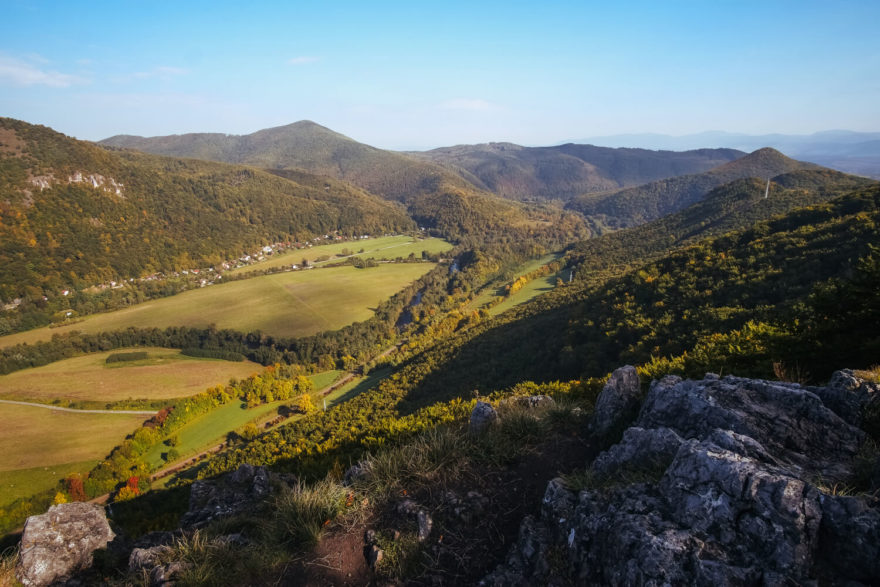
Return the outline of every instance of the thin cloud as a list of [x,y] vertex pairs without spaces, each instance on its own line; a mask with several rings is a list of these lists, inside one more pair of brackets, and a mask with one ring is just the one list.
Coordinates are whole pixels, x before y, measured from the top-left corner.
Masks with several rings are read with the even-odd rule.
[[446,110],[482,111],[494,110],[496,106],[490,102],[482,99],[459,98],[446,101],[441,104],[439,108]]
[[300,65],[312,63],[319,61],[319,57],[309,56],[300,56],[289,59],[287,63],[291,65]]
[[31,86],[40,85],[59,88],[69,87],[76,84],[86,83],[86,80],[77,76],[43,68],[32,63],[11,57],[0,55],[0,82],[16,86]]

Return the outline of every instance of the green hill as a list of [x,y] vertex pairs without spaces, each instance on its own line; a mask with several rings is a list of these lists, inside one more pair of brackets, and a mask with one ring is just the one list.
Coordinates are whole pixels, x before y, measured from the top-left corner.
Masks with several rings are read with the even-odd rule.
[[279,176],[296,180],[303,171],[344,180],[385,198],[405,203],[411,215],[423,226],[435,229],[445,237],[457,241],[466,238],[490,239],[507,233],[511,228],[533,226],[546,220],[546,214],[535,214],[513,203],[477,189],[458,175],[430,162],[363,144],[310,121],[301,121],[290,125],[262,130],[249,135],[193,134],[146,138],[121,135],[102,140],[100,144],[167,155],[202,158],[261,167]]
[[311,173],[344,180],[389,199],[405,201],[418,194],[436,190],[438,178],[453,187],[469,187],[465,181],[435,165],[364,144],[310,121],[300,121],[289,125],[261,130],[248,135],[231,135],[202,133],[145,138],[119,134],[99,142],[104,145],[127,148],[156,154],[203,159],[250,165],[271,170],[303,170]]
[[773,149],[765,148],[705,172],[660,180],[629,188],[601,193],[588,193],[573,198],[565,207],[578,211],[587,216],[597,218],[608,227],[619,228],[640,224],[679,210],[699,200],[714,188],[737,179],[755,177],[764,179],[801,169],[821,169],[819,166],[794,160]]
[[854,190],[877,182],[827,169],[806,169],[780,175],[773,178],[768,192],[765,181],[754,178],[739,179],[713,189],[701,200],[679,211],[644,224],[614,232],[580,242],[573,247],[571,256],[579,266],[578,273],[587,279],[596,280],[595,271],[602,271],[600,275],[618,271],[629,265],[643,263],[656,256],[700,239],[750,227],[756,223],[786,213],[795,208],[819,203]]
[[490,143],[475,145],[461,145],[410,154],[416,157],[439,164],[456,172],[478,187],[510,199],[555,199],[568,200],[583,193],[609,190],[646,183],[663,178],[703,172],[742,156],[742,152],[730,149],[704,149],[684,152],[654,151],[643,149],[620,149],[572,144],[550,147],[525,147],[509,143]]
[[165,271],[202,267],[241,255],[245,251],[270,242],[302,240],[336,230],[353,234],[409,230],[416,227],[401,208],[342,182],[300,174],[295,181],[246,167],[163,157],[128,151],[113,151],[67,137],[47,128],[9,119],[0,119],[0,299],[10,301],[18,297],[34,299],[66,289]]

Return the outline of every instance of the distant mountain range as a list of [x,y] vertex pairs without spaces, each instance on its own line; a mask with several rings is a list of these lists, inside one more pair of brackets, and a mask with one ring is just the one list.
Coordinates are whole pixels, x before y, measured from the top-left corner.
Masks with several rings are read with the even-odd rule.
[[625,147],[672,150],[676,151],[709,147],[738,149],[744,151],[751,151],[764,147],[773,147],[792,157],[816,163],[847,172],[880,179],[880,132],[858,132],[842,130],[831,130],[805,135],[777,134],[753,135],[715,131],[679,136],[659,134],[628,134],[592,137],[575,141],[610,147]]
[[[100,144],[177,157],[192,157],[260,167],[284,177],[304,171],[348,181],[374,194],[406,204],[411,216],[424,226],[434,227],[453,238],[492,227],[529,225],[527,210],[511,201],[561,200],[568,210],[579,212],[598,230],[623,228],[647,222],[695,203],[713,189],[731,181],[751,177],[765,179],[802,169],[820,169],[816,164],[797,161],[772,148],[759,148],[749,155],[733,148],[704,148],[680,152],[573,144],[550,147],[525,147],[509,143],[461,145],[422,152],[402,153],[373,148],[308,120],[268,129],[247,135],[189,134],[146,138],[124,135],[104,139]],[[782,135],[759,137],[707,133],[694,138],[694,142],[739,138],[742,146],[751,146],[749,141],[782,140]],[[863,143],[852,133],[824,133],[827,142],[847,143],[854,148]],[[646,140],[656,135],[638,135]]]
[[489,227],[530,225],[531,221],[523,208],[510,201],[498,198],[467,181],[455,173],[433,163],[363,144],[311,121],[300,121],[289,125],[266,129],[243,136],[208,133],[176,135],[149,138],[126,135],[119,135],[100,141],[100,145],[131,149],[169,156],[205,159],[259,167],[283,177],[302,171],[343,180],[386,199],[403,202],[411,215],[420,225],[437,229],[448,238],[459,239],[476,230],[483,232]]
[[741,157],[746,153],[730,149],[704,149],[682,152],[654,151],[642,149],[609,148],[590,145],[570,144],[553,147],[525,147],[509,143],[490,143],[474,145],[461,145],[410,154],[416,157],[434,162],[454,171],[475,185],[507,198],[516,199],[555,199],[568,200],[580,194],[637,185],[663,178],[705,171]]

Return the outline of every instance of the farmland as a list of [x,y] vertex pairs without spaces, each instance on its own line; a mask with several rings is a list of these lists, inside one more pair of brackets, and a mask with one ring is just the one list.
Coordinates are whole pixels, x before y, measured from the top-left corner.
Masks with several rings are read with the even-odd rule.
[[[435,255],[452,249],[452,245],[439,238],[414,238],[409,236],[400,235],[396,236],[383,237],[352,241],[346,241],[286,252],[274,255],[262,261],[226,272],[230,275],[297,265],[301,265],[303,260],[318,265],[338,260],[343,256],[371,258],[378,260],[392,260],[399,257],[406,258],[412,253],[417,257],[421,257],[422,250]],[[324,261],[317,261],[326,257],[330,258]]]
[[[490,316],[495,316],[515,306],[526,302],[553,289],[557,278],[555,274],[549,276],[536,278],[528,282],[519,290],[507,297],[500,303],[488,309]],[[480,308],[497,297],[504,295],[503,288],[488,286],[470,302],[468,309],[471,310]],[[558,258],[560,254],[549,254],[525,264],[517,269],[516,275],[523,275],[536,270],[542,266],[553,261]]]
[[78,323],[56,328],[41,328],[0,338],[0,347],[49,339],[55,334],[76,330],[88,333],[117,330],[130,326],[146,328],[176,326],[207,327],[212,324],[221,329],[232,329],[247,332],[257,330],[276,337],[305,336],[328,330],[335,330],[353,322],[367,320],[372,314],[372,308],[434,267],[431,263],[390,263],[367,269],[359,269],[349,266],[279,273],[192,290],[172,297],[151,301],[113,312],[91,316]]
[[[10,487],[18,480],[30,481],[43,479],[37,468],[48,467],[58,475],[55,480],[70,470],[70,465],[104,458],[119,441],[138,427],[149,416],[128,414],[98,414],[62,412],[39,407],[0,404],[0,445],[4,449],[0,454],[0,503],[8,502],[22,488]],[[48,485],[52,485],[51,478],[47,478]],[[35,486],[31,493],[41,488]]]
[[262,369],[260,365],[248,361],[236,362],[188,357],[173,349],[155,348],[138,348],[137,350],[147,352],[149,357],[144,360],[106,363],[107,356],[121,351],[90,354],[0,376],[0,399],[13,399],[46,403],[56,400],[68,401],[113,402],[131,399],[169,399],[193,395],[212,385],[226,382],[231,378],[243,378]]

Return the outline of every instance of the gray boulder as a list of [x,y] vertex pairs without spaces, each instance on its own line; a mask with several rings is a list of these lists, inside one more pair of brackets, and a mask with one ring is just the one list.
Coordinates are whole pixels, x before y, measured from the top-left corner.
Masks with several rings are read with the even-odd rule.
[[634,419],[639,410],[641,392],[639,377],[635,368],[631,366],[624,366],[614,371],[605,385],[597,400],[591,425],[592,434],[602,437],[615,431],[619,432]]
[[115,536],[108,523],[103,508],[94,504],[76,502],[53,506],[45,514],[29,517],[25,524],[21,540],[20,557],[16,569],[16,577],[25,586],[43,586],[67,580],[75,573],[91,566],[94,552],[107,546]]
[[499,423],[499,418],[495,409],[489,403],[478,401],[471,414],[469,422],[469,432],[473,435],[477,435],[481,434],[491,427]]

